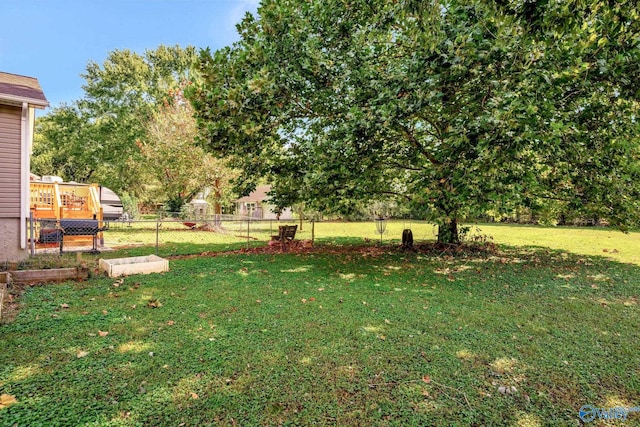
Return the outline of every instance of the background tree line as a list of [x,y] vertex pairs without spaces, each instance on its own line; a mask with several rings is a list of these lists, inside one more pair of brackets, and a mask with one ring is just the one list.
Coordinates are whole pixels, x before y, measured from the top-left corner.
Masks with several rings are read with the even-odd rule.
[[84,97],[68,105],[62,105],[38,120],[32,162],[32,172],[41,175],[58,175],[69,181],[98,183],[112,189],[130,204],[144,203],[163,204],[168,212],[177,212],[201,192],[208,189],[214,205],[228,204],[233,197],[227,181],[235,174],[225,166],[224,160],[218,159],[195,143],[197,129],[191,105],[184,97],[184,88],[197,80],[196,63],[198,55],[195,47],[161,46],[141,54],[125,50],[111,51],[102,65],[90,61],[84,75]]
[[[512,217],[523,211],[548,222],[567,217],[601,218],[622,229],[639,225],[640,172],[639,136],[640,18],[635,1],[570,0],[562,2],[493,0],[327,0],[319,2],[292,0],[262,0],[256,16],[248,14],[238,26],[240,41],[217,51],[160,47],[141,56],[127,51],[113,51],[103,65],[88,64],[84,98],[73,105],[62,107],[39,122],[39,143],[34,154],[41,170],[61,171],[65,177],[80,180],[98,180],[118,191],[150,196],[154,187],[170,205],[180,205],[193,193],[187,179],[202,174],[202,181],[227,182],[231,174],[212,159],[201,162],[212,175],[194,169],[193,158],[213,156],[240,172],[232,181],[238,194],[246,194],[263,178],[273,184],[273,198],[279,207],[298,205],[320,212],[349,215],[375,203],[385,202],[400,206],[412,216],[429,219],[439,225],[439,241],[456,243],[460,221],[483,216]],[[177,135],[191,115],[184,97],[190,101],[197,123],[198,145],[188,145],[192,155],[168,155],[165,134]]]
[[303,201],[314,209],[349,213],[360,203],[392,197],[409,206],[414,214],[432,219],[440,226],[439,241],[457,242],[459,221],[481,215],[510,216],[523,207],[536,215],[551,217],[565,212],[604,219],[621,228],[638,225],[639,167],[638,79],[640,75],[639,17],[636,3],[576,0],[562,2],[485,0],[374,0],[303,2],[295,0],[263,0],[257,17],[248,15],[239,26],[241,41],[218,52],[201,51],[201,83],[188,89],[210,151],[229,156],[237,167],[252,172],[243,175],[249,188],[254,177],[269,176],[275,184],[276,197],[281,206]]

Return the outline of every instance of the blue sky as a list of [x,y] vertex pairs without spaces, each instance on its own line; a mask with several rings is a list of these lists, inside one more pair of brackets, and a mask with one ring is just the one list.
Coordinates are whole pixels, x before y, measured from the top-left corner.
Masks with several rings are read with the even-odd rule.
[[192,45],[199,48],[210,47],[214,50],[232,43],[238,39],[235,26],[248,10],[255,14],[259,0],[0,0],[0,71],[29,76],[37,78],[52,108],[63,102],[69,103],[83,97],[81,76],[90,60],[102,64],[109,51],[127,49],[142,53],[148,49],[154,49],[160,45]]

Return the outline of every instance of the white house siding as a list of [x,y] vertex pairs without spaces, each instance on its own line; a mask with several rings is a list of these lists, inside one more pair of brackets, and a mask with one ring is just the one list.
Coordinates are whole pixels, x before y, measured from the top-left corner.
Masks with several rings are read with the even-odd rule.
[[[274,206],[269,204],[263,203],[262,206],[262,219],[277,219],[278,215],[273,212]],[[290,208],[284,208],[280,214],[279,217],[280,220],[289,220],[293,218],[292,212]]]

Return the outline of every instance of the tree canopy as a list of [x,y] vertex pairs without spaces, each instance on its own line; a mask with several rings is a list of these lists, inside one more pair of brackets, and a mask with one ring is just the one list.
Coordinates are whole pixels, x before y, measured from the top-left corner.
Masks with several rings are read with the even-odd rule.
[[640,179],[638,130],[640,41],[639,17],[634,1],[607,2],[603,1],[531,2],[463,0],[424,1],[408,0],[375,0],[304,2],[289,0],[264,0],[255,17],[248,14],[239,26],[241,41],[217,52],[201,51],[200,59],[201,83],[188,92],[210,151],[231,156],[236,166],[244,168],[244,191],[264,176],[273,181],[276,202],[283,207],[301,201],[318,210],[348,212],[356,201],[375,200],[388,194],[412,204],[415,210],[440,225],[440,241],[456,242],[458,221],[487,212],[504,215],[522,206],[553,215],[566,208],[605,218],[621,228],[637,223]]
[[34,148],[33,171],[37,173],[60,175],[66,179],[81,182],[96,182],[109,187],[120,194],[128,193],[137,197],[154,197],[156,201],[166,201],[170,210],[179,210],[181,205],[214,181],[219,185],[226,181],[224,164],[201,152],[195,143],[195,127],[190,108],[181,97],[182,87],[197,79],[196,67],[197,53],[195,47],[162,46],[140,54],[127,50],[116,50],[109,53],[103,64],[91,62],[86,66],[84,96],[71,105],[64,105],[38,120]]
[[184,98],[181,90],[173,91],[173,97],[169,99],[153,113],[146,127],[146,138],[138,142],[144,163],[166,201],[168,212],[180,212],[181,208],[193,199],[207,187],[214,192],[214,202],[218,207],[229,190],[229,180],[233,177],[233,173],[225,165],[224,161],[216,158],[201,147],[194,144],[198,133],[191,105]]

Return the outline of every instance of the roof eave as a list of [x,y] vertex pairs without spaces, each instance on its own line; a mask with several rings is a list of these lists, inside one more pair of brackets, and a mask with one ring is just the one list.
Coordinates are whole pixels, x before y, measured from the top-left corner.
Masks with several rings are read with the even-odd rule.
[[0,103],[4,104],[15,105],[19,106],[26,102],[27,104],[36,108],[43,109],[49,107],[49,102],[41,99],[29,98],[4,94],[0,94]]

